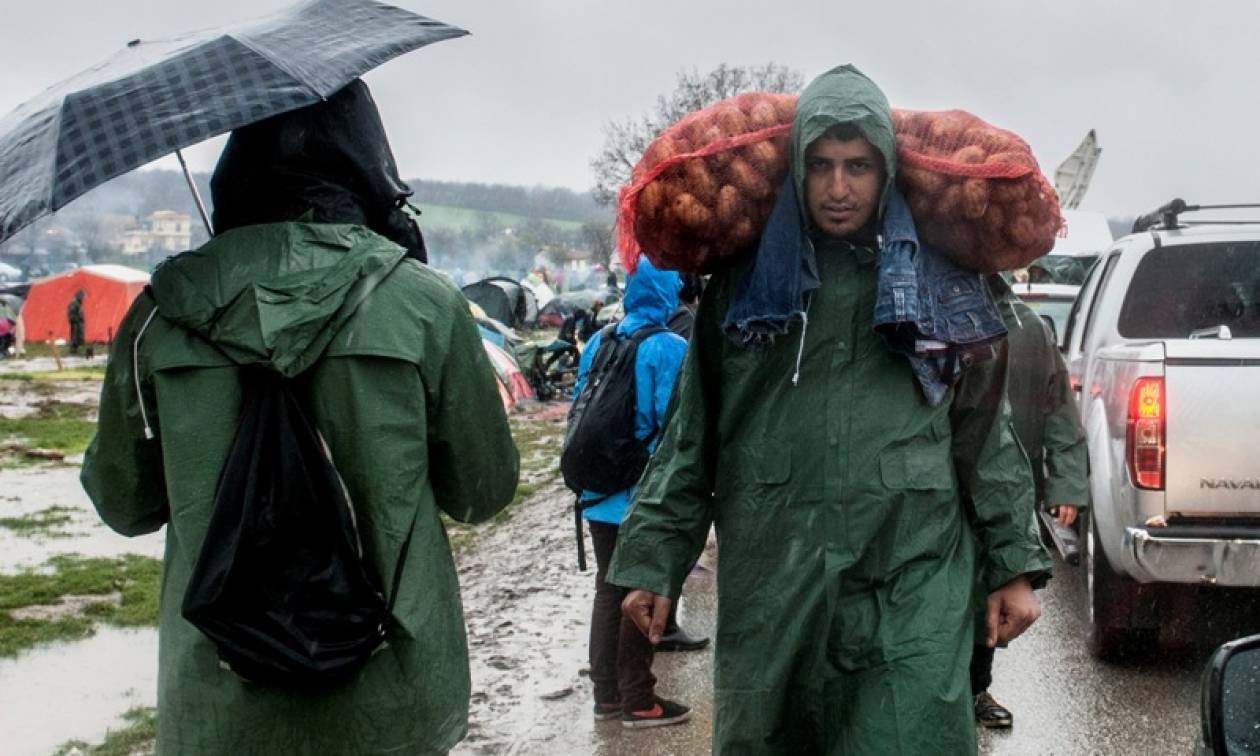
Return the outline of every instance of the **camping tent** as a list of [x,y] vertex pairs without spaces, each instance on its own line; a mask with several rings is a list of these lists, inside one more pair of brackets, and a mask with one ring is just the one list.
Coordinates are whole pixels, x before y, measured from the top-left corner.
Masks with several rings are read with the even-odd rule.
[[67,310],[77,290],[85,291],[83,307],[85,331],[85,339],[89,342],[111,342],[120,323],[134,299],[141,293],[149,281],[149,273],[119,265],[104,264],[86,266],[34,282],[23,305],[22,313],[27,341],[42,342],[69,337]]
[[538,298],[536,293],[528,287],[522,286],[522,290],[526,304],[525,316],[522,322],[518,324],[528,328],[536,326],[540,311]]
[[501,277],[492,277],[465,286],[461,289],[468,300],[480,306],[487,315],[511,328],[519,327],[529,321],[530,300],[534,299],[533,311],[537,312],[536,300],[533,294],[512,279]]
[[498,346],[502,347],[511,353],[524,340],[514,330],[507,327],[498,321],[483,315],[479,317],[474,315],[483,336]]
[[540,307],[544,306],[557,296],[553,288],[546,283],[539,282],[534,283],[527,279],[521,282],[522,286],[533,293]]
[[534,392],[515,359],[508,352],[483,337],[483,346],[494,370],[499,391],[505,410],[511,410],[519,400],[536,398]]
[[619,301],[621,295],[608,290],[583,289],[563,293],[548,302],[540,311],[538,320],[540,324],[550,327],[559,327],[564,319],[578,309],[590,309],[596,299],[606,304],[613,301]]

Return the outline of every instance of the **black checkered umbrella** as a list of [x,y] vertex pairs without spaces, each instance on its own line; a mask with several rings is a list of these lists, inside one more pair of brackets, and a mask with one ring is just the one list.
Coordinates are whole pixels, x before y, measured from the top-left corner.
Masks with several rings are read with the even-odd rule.
[[311,0],[260,21],[152,42],[134,41],[112,58],[56,85],[0,120],[0,243],[29,224],[106,181],[160,157],[219,134],[321,100],[379,64],[427,44],[465,35],[467,31],[371,0]]

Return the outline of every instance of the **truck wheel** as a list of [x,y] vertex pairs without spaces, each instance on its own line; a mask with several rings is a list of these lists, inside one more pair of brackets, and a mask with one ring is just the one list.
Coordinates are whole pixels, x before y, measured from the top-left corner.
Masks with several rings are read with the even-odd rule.
[[1135,628],[1130,624],[1139,600],[1140,585],[1134,580],[1118,573],[1112,568],[1098,542],[1097,528],[1091,515],[1085,529],[1084,558],[1081,572],[1084,578],[1087,608],[1086,627],[1087,646],[1096,658],[1109,661],[1143,655],[1154,650],[1158,642],[1158,629]]

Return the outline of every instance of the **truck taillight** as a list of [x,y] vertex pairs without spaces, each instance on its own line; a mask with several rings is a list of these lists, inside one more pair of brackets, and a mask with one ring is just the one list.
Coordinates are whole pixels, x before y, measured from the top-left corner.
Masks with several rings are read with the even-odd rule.
[[1162,490],[1164,486],[1166,419],[1167,408],[1163,377],[1142,377],[1135,382],[1130,397],[1127,424],[1127,438],[1126,455],[1132,480],[1139,489]]

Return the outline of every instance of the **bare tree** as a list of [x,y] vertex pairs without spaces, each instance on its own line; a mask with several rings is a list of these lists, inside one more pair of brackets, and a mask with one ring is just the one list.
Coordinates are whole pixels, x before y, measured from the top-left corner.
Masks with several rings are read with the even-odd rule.
[[610,265],[614,249],[613,242],[613,230],[611,224],[591,221],[583,224],[580,230],[582,243],[591,253],[591,262],[601,264],[606,267]]
[[632,170],[651,141],[663,131],[689,113],[730,97],[749,91],[792,93],[799,91],[804,83],[802,75],[796,70],[772,62],[761,66],[733,66],[723,63],[703,76],[694,70],[678,72],[674,90],[667,95],[659,95],[652,113],[606,124],[604,145],[590,164],[595,175],[594,198],[603,206],[615,201],[619,187],[628,182]]

